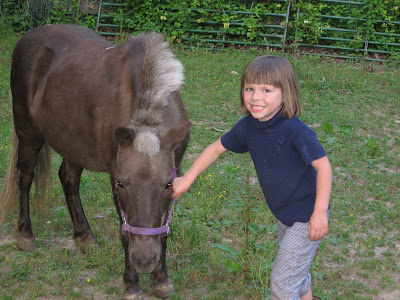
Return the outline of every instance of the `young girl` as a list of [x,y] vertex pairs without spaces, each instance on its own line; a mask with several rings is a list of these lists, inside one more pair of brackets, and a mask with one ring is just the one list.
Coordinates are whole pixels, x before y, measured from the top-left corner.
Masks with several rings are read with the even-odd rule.
[[227,133],[204,150],[185,174],[173,181],[173,197],[179,197],[187,191],[198,175],[204,171],[222,154],[227,150],[237,153],[250,152],[264,196],[271,211],[278,220],[278,250],[270,277],[272,299],[299,299],[306,300],[319,298],[312,296],[310,269],[321,240],[328,233],[328,213],[331,189],[332,171],[328,158],[314,131],[297,118],[300,116],[300,96],[296,76],[292,65],[285,59],[278,56],[261,56],[251,61],[244,70],[241,81],[241,106],[246,115]]

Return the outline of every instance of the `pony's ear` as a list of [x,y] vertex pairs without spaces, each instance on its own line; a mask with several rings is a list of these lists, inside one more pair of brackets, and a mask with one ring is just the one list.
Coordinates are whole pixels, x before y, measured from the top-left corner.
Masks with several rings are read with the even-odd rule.
[[135,131],[129,128],[122,127],[118,127],[114,132],[115,138],[118,144],[122,146],[130,146],[132,143],[135,137]]
[[186,121],[174,127],[164,131],[160,133],[161,147],[166,150],[174,150],[185,138],[192,124],[190,121]]

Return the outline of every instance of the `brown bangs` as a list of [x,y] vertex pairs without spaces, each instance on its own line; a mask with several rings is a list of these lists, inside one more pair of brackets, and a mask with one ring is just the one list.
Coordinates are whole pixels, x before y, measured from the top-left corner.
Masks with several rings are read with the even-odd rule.
[[252,64],[247,67],[244,72],[242,77],[242,81],[243,87],[245,83],[249,84],[263,84],[272,85],[280,88],[280,82],[278,79],[278,75],[275,68],[271,68],[267,63],[263,62],[259,64]]

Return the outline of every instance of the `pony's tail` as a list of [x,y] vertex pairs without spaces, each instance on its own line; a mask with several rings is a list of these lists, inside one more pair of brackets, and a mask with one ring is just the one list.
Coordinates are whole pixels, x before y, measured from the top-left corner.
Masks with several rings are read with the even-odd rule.
[[52,188],[51,165],[51,149],[49,145],[45,142],[40,150],[35,168],[34,185],[35,192],[34,197],[36,201],[35,208],[36,206],[40,212],[42,209],[48,207],[52,197]]
[[15,207],[17,202],[18,202],[19,194],[17,182],[17,170],[16,166],[18,153],[18,138],[14,130],[12,130],[13,134],[11,147],[8,160],[9,162],[5,183],[1,191],[0,196],[0,225],[3,225],[11,209]]
[[[0,226],[2,226],[6,220],[7,217],[13,209],[15,209],[19,199],[19,192],[17,180],[17,172],[18,144],[18,138],[13,127],[12,133],[13,131],[12,142],[9,157],[9,164],[5,183],[0,193]],[[51,179],[51,148],[45,142],[39,153],[35,169],[34,185],[35,189],[35,196],[40,196],[40,201],[41,205],[49,203],[52,194],[51,188],[52,184]]]

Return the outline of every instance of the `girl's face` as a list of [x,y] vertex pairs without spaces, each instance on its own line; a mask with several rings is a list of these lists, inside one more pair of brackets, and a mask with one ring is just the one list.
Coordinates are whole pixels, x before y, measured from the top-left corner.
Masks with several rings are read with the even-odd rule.
[[270,120],[282,107],[282,93],[280,88],[277,88],[271,85],[259,84],[249,84],[245,83],[243,90],[243,101],[245,106],[252,116],[262,122]]

